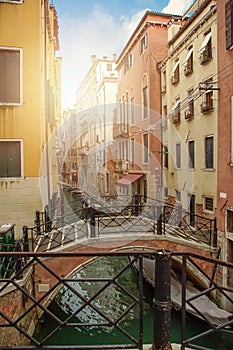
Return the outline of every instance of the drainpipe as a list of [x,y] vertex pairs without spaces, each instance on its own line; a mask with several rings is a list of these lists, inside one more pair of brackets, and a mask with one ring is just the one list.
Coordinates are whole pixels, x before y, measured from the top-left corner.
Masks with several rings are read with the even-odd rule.
[[48,103],[47,96],[47,88],[48,90],[47,83],[47,29],[47,22],[46,24],[47,18],[48,0],[45,0],[44,3],[44,66],[45,64],[44,71],[44,91],[45,97],[44,95],[45,107],[45,128],[46,148],[46,163],[47,183],[47,194],[48,206],[50,203],[50,178],[49,161],[48,132],[48,122],[47,103]]

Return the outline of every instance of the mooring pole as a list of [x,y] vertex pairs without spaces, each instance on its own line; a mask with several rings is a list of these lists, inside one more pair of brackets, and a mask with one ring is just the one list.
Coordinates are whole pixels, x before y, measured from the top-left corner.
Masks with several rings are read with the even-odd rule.
[[152,348],[154,350],[171,350],[171,252],[165,251],[161,251],[155,254],[156,259],[155,268],[155,277],[154,302],[154,336]]

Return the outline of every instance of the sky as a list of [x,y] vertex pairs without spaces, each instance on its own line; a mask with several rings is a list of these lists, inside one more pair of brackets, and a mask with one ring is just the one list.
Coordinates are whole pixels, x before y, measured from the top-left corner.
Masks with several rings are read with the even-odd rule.
[[56,55],[62,57],[62,110],[70,108],[75,108],[76,98],[76,94],[79,84],[81,83],[91,66],[91,57],[94,53],[99,59],[106,55],[112,60],[114,52],[118,56],[144,14],[146,10],[182,15],[187,10],[194,0],[49,0],[55,7],[57,11],[59,26],[60,49]]

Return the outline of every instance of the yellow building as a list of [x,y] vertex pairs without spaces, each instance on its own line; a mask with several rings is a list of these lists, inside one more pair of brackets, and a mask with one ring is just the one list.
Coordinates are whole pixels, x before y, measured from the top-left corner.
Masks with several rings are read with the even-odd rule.
[[[7,223],[15,223],[18,234],[24,225],[34,226],[35,210],[43,210],[45,205],[50,205],[56,196],[57,189],[56,180],[56,160],[53,154],[54,141],[47,143],[61,115],[60,96],[60,71],[61,59],[56,57],[55,52],[59,49],[58,30],[58,22],[55,8],[46,0],[18,0],[10,1],[0,1],[0,225]],[[40,181],[41,158],[46,159],[42,181]],[[51,144],[47,149],[46,144]]]
[[180,22],[172,22],[169,29],[169,50],[167,58],[161,63],[161,81],[163,128],[162,136],[163,142],[163,175],[164,196],[170,202],[180,203],[184,209],[191,212],[190,223],[195,225],[195,218],[193,214],[200,214],[206,216],[213,216],[216,208],[216,163],[218,102],[217,79],[217,29],[216,0],[207,0],[200,2],[196,1],[190,9],[194,14],[184,24]]

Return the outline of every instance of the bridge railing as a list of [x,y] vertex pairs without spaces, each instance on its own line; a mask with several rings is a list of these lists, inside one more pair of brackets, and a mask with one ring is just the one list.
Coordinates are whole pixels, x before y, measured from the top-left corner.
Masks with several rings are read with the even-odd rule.
[[[172,268],[179,260],[181,268],[181,330],[180,339],[181,349],[191,348],[196,349],[217,349],[209,346],[211,335],[216,334],[223,339],[227,334],[225,348],[231,348],[233,341],[232,329],[233,321],[232,316],[220,326],[207,320],[200,307],[199,316],[207,323],[205,330],[190,337],[186,335],[187,327],[187,312],[194,300],[202,299],[205,294],[217,302],[223,297],[233,309],[232,289],[220,277],[224,273],[233,274],[233,264],[223,262],[219,260],[188,253],[171,252],[163,250],[154,250],[129,247],[125,250],[108,252],[97,251],[74,253],[70,252],[62,253],[48,252],[44,253],[26,252],[0,252],[0,259],[13,257],[16,261],[20,259],[26,261],[11,277],[0,276],[0,349],[32,349],[36,348],[51,349],[81,349],[143,349],[144,340],[143,315],[143,299],[145,259],[155,260],[156,267],[153,272],[154,280],[154,320],[152,324],[146,324],[146,328],[151,327],[152,336],[151,343],[154,350],[171,349],[171,308],[172,304],[171,285]],[[106,269],[104,264],[99,275],[93,275],[69,273],[75,267],[81,266],[85,269],[96,259],[103,259],[107,257],[111,258],[112,263],[114,258],[126,259],[119,269],[114,268],[114,274],[105,275]],[[123,335],[125,340],[121,343],[117,344],[108,343],[104,337],[101,344],[95,344],[95,337],[91,346],[84,343],[79,343],[79,334],[84,328],[87,336],[92,336],[93,330],[96,326],[112,329],[113,334],[117,332]],[[113,285],[128,301],[113,318],[109,311],[112,303],[108,303],[105,309],[101,303],[101,294],[105,300]],[[199,281],[203,281],[202,289],[192,297],[187,295],[186,288],[189,274],[195,270],[198,274]],[[65,287],[65,292],[71,304],[66,300],[66,312],[58,313],[49,305],[61,289]],[[122,276],[129,269],[136,267],[139,274],[137,292],[133,294],[129,289],[129,283],[123,282]],[[76,337],[59,344],[56,340],[60,330],[74,329]],[[138,331],[132,333],[123,326],[132,315],[132,309],[136,312],[134,327]],[[38,332],[37,326],[42,325],[47,318],[53,323],[53,328],[48,328],[45,322],[42,328],[48,332]],[[93,317],[80,317],[84,310]],[[89,292],[81,290],[81,286],[86,285]],[[99,288],[94,288],[95,283]]]
[[36,212],[35,226],[30,228],[24,227],[24,233],[28,232],[29,239],[35,250],[48,250],[48,246],[54,248],[65,243],[73,242],[80,238],[88,238],[99,237],[104,234],[115,234],[120,233],[124,234],[137,232],[143,234],[148,233],[162,235],[168,235],[199,243],[203,243],[213,248],[217,248],[217,226],[215,217],[214,219],[187,212],[179,205],[172,206],[154,199],[138,195],[131,197],[123,197],[121,200],[109,202],[108,205],[101,205],[99,201],[93,200],[91,205],[78,210],[71,210],[71,213],[63,217],[58,216],[51,220],[48,215],[48,211],[42,212]]

